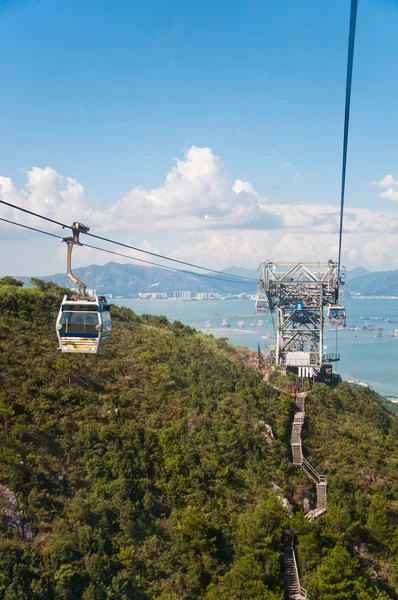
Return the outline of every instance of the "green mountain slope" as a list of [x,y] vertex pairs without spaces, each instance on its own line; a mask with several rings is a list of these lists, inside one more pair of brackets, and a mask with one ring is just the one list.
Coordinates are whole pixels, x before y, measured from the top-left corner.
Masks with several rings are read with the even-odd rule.
[[[292,399],[263,383],[261,375],[250,366],[251,353],[203,335],[179,323],[170,324],[164,317],[138,316],[128,309],[112,307],[114,330],[108,351],[96,357],[61,355],[57,348],[54,324],[62,290],[49,284],[45,291],[0,285],[0,390],[0,573],[0,599],[66,600],[155,599],[283,599],[283,576],[281,571],[282,533],[293,526],[298,530],[300,567],[315,600],[326,598],[321,587],[331,572],[332,586],[344,584],[351,593],[343,598],[394,598],[398,575],[396,559],[398,532],[396,505],[397,420],[380,406],[374,393],[342,386],[333,392],[322,386],[308,399],[309,429],[304,435],[304,445],[330,475],[331,509],[313,525],[298,515],[290,519],[279,497],[286,495],[298,512],[304,495],[314,493],[291,463],[289,445],[293,406]],[[368,544],[371,566],[353,550],[362,543]],[[332,552],[342,556],[347,551],[351,569],[342,570]],[[275,438],[270,440],[265,424],[271,425]],[[379,569],[375,584],[371,581],[372,569]],[[379,596],[379,586],[386,588],[387,596]],[[333,444],[329,446],[328,431],[333,431]]]

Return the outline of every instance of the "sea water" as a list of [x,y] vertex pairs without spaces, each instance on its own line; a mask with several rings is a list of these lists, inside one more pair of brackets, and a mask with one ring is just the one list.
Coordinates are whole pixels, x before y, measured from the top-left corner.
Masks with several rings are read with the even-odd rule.
[[[396,367],[398,355],[398,337],[393,337],[394,330],[398,328],[398,299],[367,298],[345,299],[348,327],[358,327],[359,331],[334,331],[325,326],[324,331],[324,348],[326,353],[340,353],[341,359],[339,363],[335,363],[334,370],[347,380],[358,380],[368,383],[375,391],[384,396],[398,396],[398,371]],[[232,344],[245,346],[256,351],[258,343],[265,354],[270,345],[275,343],[275,334],[274,323],[271,315],[255,315],[253,301],[247,300],[181,301],[165,300],[144,300],[116,299],[115,304],[128,307],[138,314],[152,314],[165,315],[170,321],[178,320],[185,324],[218,337],[226,337]],[[222,327],[223,318],[226,318],[230,327]],[[373,325],[373,331],[363,328]],[[261,326],[258,321],[264,321]]]

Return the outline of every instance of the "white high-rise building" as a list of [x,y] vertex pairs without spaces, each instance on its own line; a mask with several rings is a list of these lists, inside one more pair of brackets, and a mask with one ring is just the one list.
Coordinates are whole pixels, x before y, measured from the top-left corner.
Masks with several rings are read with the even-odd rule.
[[190,291],[174,291],[173,293],[173,297],[178,299],[189,300],[192,298],[192,292]]

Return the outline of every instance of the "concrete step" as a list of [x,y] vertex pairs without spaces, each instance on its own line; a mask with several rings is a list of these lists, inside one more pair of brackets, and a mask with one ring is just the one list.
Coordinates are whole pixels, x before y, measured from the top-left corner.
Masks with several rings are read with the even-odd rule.
[[303,458],[303,456],[301,446],[292,446],[292,450],[293,464],[298,466],[302,466]]
[[312,521],[316,518],[322,515],[327,510],[326,507],[322,507],[324,508],[316,508],[308,512],[305,516],[306,519],[310,521]]
[[293,535],[285,535],[284,540],[285,552],[283,556],[284,569],[286,586],[288,598],[291,599],[298,598],[300,591],[300,583],[294,558],[293,541]]
[[297,424],[293,424],[292,428],[291,437],[291,442],[301,442],[301,434],[302,426]]
[[327,483],[321,482],[323,483],[318,483],[316,487],[317,497],[317,508],[325,508],[327,504]]

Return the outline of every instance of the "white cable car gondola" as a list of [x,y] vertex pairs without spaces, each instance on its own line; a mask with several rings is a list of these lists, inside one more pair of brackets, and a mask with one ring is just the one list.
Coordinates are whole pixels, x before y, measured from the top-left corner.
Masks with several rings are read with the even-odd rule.
[[84,297],[70,299],[65,294],[57,319],[56,327],[59,344],[62,352],[85,353],[95,354],[104,347],[104,343],[109,339],[112,327],[109,304],[104,296]]
[[338,329],[343,329],[346,324],[346,314],[345,307],[340,304],[335,304],[330,306],[329,304],[327,317],[328,325],[332,327],[336,327]]
[[257,314],[268,314],[269,310],[269,304],[268,299],[264,296],[266,295],[258,293],[257,296],[255,306],[255,310]]
[[67,276],[74,284],[78,286],[80,291],[72,297],[64,296],[56,323],[56,331],[61,352],[97,354],[110,338],[112,327],[109,304],[104,296],[86,295],[86,286],[71,271],[71,260],[73,245],[80,245],[79,238],[80,232],[86,233],[90,228],[76,222],[72,226],[73,237],[63,239],[67,244]]

